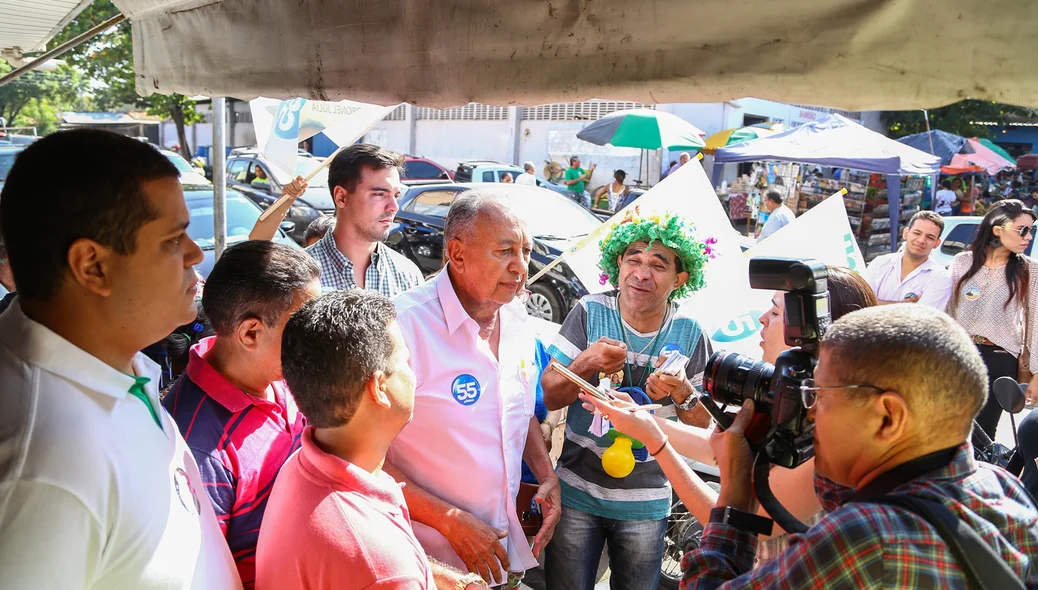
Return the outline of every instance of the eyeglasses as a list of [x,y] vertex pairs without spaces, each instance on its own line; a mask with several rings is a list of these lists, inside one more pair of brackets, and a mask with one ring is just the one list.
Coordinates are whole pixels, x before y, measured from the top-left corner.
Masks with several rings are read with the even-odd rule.
[[809,378],[804,380],[803,384],[800,387],[802,397],[802,401],[805,408],[809,409],[813,407],[817,401],[817,395],[818,391],[826,389],[872,389],[883,392],[883,388],[866,384],[856,385],[818,386],[814,379]]
[[1036,228],[1034,224],[1030,226],[1011,227],[1012,231],[1017,232],[1021,238],[1026,238],[1029,233],[1032,238],[1034,238],[1036,234]]

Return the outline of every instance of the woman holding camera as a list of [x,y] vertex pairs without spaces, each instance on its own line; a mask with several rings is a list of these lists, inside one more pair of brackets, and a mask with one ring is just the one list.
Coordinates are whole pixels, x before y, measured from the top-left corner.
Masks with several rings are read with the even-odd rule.
[[[654,456],[673,486],[675,492],[692,515],[702,523],[706,523],[717,496],[677,455],[708,464],[716,463],[709,441],[710,430],[655,418],[646,412],[628,413],[624,403],[608,403],[588,397],[585,404],[590,403],[609,416],[614,428],[640,441],[650,449],[661,449]],[[772,489],[780,503],[796,517],[803,521],[815,516],[822,510],[814,491],[814,461],[810,460],[797,468],[773,470],[770,480]],[[827,280],[831,315],[833,321],[855,310],[879,304],[870,286],[861,276],[847,268],[829,267]],[[776,292],[772,299],[772,307],[760,317],[762,360],[773,365],[780,353],[791,348],[785,343],[784,330],[785,301],[782,292]],[[781,552],[785,546],[785,535],[776,526],[776,538],[758,551],[758,559],[767,559]]]
[[[994,204],[982,220],[973,243],[953,260],[950,268],[954,289],[947,311],[968,331],[981,354],[989,372],[989,391],[996,378],[1010,376],[1028,385],[1026,396],[1028,405],[1034,405],[1038,399],[1038,380],[1030,376],[1038,367],[1038,317],[1029,312],[1038,304],[1038,263],[1023,254],[1035,234],[1035,213],[1017,199],[1007,199]],[[988,436],[993,439],[1003,410],[993,395],[989,397],[976,420]]]

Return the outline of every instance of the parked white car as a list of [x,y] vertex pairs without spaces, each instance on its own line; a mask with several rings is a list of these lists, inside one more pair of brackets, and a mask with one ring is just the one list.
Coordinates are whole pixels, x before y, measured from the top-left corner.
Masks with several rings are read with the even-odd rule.
[[[930,258],[946,267],[950,266],[954,256],[966,249],[973,241],[983,218],[979,216],[953,216],[944,218],[945,226],[941,236],[942,241],[940,246],[931,253]],[[1033,239],[1024,253],[1030,256],[1034,243]]]

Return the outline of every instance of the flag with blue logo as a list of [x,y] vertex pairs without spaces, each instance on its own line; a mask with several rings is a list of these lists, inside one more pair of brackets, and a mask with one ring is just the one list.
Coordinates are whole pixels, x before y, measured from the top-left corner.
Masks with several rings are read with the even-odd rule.
[[361,138],[394,109],[396,105],[388,107],[350,101],[320,101],[298,98],[283,100],[257,98],[250,102],[257,142],[267,160],[271,162],[292,176],[296,175],[299,143],[322,132],[339,147],[349,145]]

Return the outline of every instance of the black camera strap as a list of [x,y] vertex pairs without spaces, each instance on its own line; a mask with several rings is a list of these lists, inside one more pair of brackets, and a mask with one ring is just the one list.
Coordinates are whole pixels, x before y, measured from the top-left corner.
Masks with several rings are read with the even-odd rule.
[[972,587],[986,590],[1019,589],[1026,587],[1016,574],[984,539],[966,523],[960,519],[946,506],[938,501],[905,495],[888,495],[893,489],[916,478],[944,467],[953,460],[959,448],[953,447],[923,456],[903,464],[884,474],[858,491],[848,502],[883,504],[897,507],[915,514],[933,526],[952,552],[963,569]]

